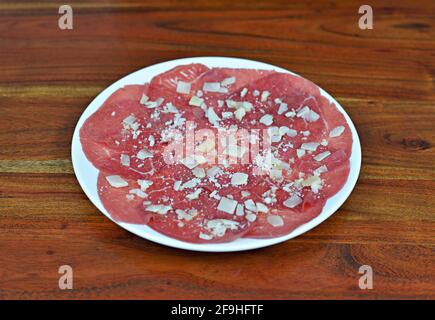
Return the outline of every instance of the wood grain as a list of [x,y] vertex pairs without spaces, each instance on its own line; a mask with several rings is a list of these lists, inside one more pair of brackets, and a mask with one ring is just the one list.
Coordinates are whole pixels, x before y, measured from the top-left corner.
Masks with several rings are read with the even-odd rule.
[[[62,31],[57,27],[57,3],[24,1],[0,2],[0,190],[0,299],[31,299],[52,298],[69,299],[128,298],[197,299],[207,297],[221,299],[294,298],[435,299],[435,165],[435,82],[435,5],[433,1],[377,1],[373,3],[374,30],[358,29],[358,1],[320,1],[310,2],[276,1],[136,1],[114,3],[102,1],[74,1],[74,30]],[[235,56],[264,61],[292,70],[315,82],[337,98],[355,122],[362,143],[363,159],[361,175],[354,192],[339,211],[319,227],[289,242],[252,252],[224,254],[193,253],[164,247],[141,239],[121,229],[100,214],[83,193],[74,176],[70,160],[70,143],[75,124],[88,103],[104,88],[127,73],[151,64],[181,57],[210,55]],[[58,290],[58,267],[66,263],[74,268],[74,290]],[[358,268],[366,263],[374,269],[374,290],[360,290]]]

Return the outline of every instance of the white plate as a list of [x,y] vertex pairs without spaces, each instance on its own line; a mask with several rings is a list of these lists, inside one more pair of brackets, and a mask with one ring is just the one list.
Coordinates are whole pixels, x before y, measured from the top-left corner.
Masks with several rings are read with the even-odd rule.
[[256,239],[242,238],[231,242],[212,244],[197,244],[180,241],[157,232],[147,226],[115,222],[110,216],[100,200],[97,190],[97,184],[98,170],[87,159],[82,148],[79,137],[79,132],[85,120],[98,109],[109,96],[118,89],[129,84],[143,84],[150,81],[154,76],[159,74],[179,65],[194,63],[201,63],[209,67],[251,68],[273,70],[294,74],[284,69],[265,63],[244,59],[221,57],[196,57],[175,60],[161,63],[136,71],[115,82],[98,95],[85,110],[79,120],[75,129],[72,142],[72,162],[76,176],[84,192],[95,206],[110,219],[125,229],[145,239],[171,247],[197,251],[214,252],[227,252],[249,250],[273,245],[296,237],[320,224],[332,215],[346,200],[356,184],[360,170],[361,160],[361,147],[357,132],[350,118],[338,102],[322,89],[320,93],[335,104],[344,116],[352,132],[353,142],[350,160],[350,173],[347,181],[341,190],[327,201],[320,215],[308,222],[300,226],[287,235],[268,239]]

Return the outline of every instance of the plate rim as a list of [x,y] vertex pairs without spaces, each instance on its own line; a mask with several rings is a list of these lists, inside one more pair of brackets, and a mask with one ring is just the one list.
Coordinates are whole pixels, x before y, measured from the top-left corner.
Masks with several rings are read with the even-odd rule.
[[[329,218],[341,207],[351,194],[358,180],[361,168],[362,154],[360,140],[355,126],[350,117],[338,101],[321,87],[315,84],[320,90],[321,94],[336,105],[348,124],[352,134],[352,152],[349,159],[350,167],[348,179],[342,188],[332,197],[328,199],[320,214],[313,219],[301,225],[286,235],[267,239],[245,238],[240,238],[233,241],[221,243],[192,243],[183,241],[161,234],[147,226],[118,222],[113,219],[101,203],[100,198],[95,196],[83,177],[80,167],[84,162],[95,170],[91,176],[95,178],[94,184],[96,189],[98,171],[86,157],[83,151],[79,136],[79,132],[85,120],[97,110],[108,96],[118,89],[128,84],[137,84],[129,81],[143,73],[152,73],[155,68],[159,73],[154,73],[151,77],[171,69],[175,66],[192,63],[201,63],[209,67],[228,67],[235,62],[248,65],[252,64],[259,66],[249,68],[274,70],[291,74],[306,79],[298,74],[286,69],[267,63],[255,60],[232,57],[212,56],[199,56],[170,60],[150,65],[125,75],[105,88],[90,102],[82,112],[75,126],[71,144],[71,159],[74,173],[83,191],[94,206],[103,214],[113,222],[124,229],[144,239],[163,245],[179,249],[203,252],[234,252],[258,249],[284,242],[299,236],[315,228]],[[324,212],[328,204],[333,208],[328,208],[328,212]],[[146,79],[141,84],[151,81]],[[248,67],[239,67],[243,69]]]

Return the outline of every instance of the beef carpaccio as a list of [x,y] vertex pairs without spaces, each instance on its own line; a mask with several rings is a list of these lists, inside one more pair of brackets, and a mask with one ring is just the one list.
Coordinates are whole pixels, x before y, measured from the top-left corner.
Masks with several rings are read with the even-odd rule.
[[113,93],[95,113],[86,120],[80,131],[82,147],[87,157],[99,171],[98,190],[101,201],[114,220],[134,224],[145,224],[163,234],[184,241],[196,243],[228,242],[240,237],[267,238],[282,236],[319,215],[326,201],[342,188],[349,175],[349,161],[352,145],[352,135],[346,120],[334,104],[320,94],[319,88],[308,80],[289,74],[265,70],[218,68],[209,68],[200,63],[180,66],[154,77],[148,84],[126,86]]

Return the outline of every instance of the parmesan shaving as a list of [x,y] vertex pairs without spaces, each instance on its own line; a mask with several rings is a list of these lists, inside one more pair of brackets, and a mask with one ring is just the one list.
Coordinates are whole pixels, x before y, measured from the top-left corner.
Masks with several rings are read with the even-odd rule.
[[265,114],[265,115],[261,117],[260,122],[261,123],[262,123],[267,126],[270,126],[273,122],[273,116],[269,114]]
[[328,157],[331,153],[330,151],[326,151],[321,153],[313,157],[314,160],[319,161],[319,162]]
[[234,173],[231,178],[231,183],[233,186],[246,185],[248,181],[248,174],[244,173],[236,172],[238,173]]
[[118,175],[114,175],[110,176],[106,176],[106,179],[112,187],[116,188],[120,188],[128,186],[128,182],[126,181]]
[[240,95],[242,98],[245,97],[248,92],[248,89],[247,88],[243,88],[240,94]]
[[191,89],[191,84],[186,82],[180,81],[178,81],[176,91],[178,93],[185,94],[189,94]]
[[128,193],[133,194],[141,198],[146,198],[147,196],[147,194],[140,189],[136,188],[137,189],[132,189],[128,191],[130,192]]
[[235,83],[236,82],[236,78],[233,76],[234,77],[225,78],[225,79],[221,81],[221,85],[223,86],[227,86]]
[[280,103],[278,111],[277,111],[279,115],[281,115],[288,110],[288,105],[285,103]]
[[330,137],[332,138],[340,136],[343,132],[344,132],[345,128],[344,126],[339,126],[337,127],[336,127],[330,131],[329,136]]
[[255,203],[252,199],[249,199],[244,202],[245,208],[251,211],[256,211],[257,209],[257,207]]
[[207,117],[210,123],[214,125],[215,126],[217,126],[220,120],[221,120],[218,115],[217,115],[212,107],[209,107],[207,111]]
[[303,119],[308,122],[313,122],[317,121],[320,117],[320,115],[315,112],[308,107],[309,106],[305,106],[295,115],[298,117]]
[[246,220],[248,220],[250,222],[254,222],[257,218],[257,217],[254,213],[250,212],[248,212],[248,214],[247,212],[245,216]]
[[193,157],[189,157],[189,156],[185,158],[180,160],[181,163],[187,167],[187,168],[192,169],[199,165],[198,161]]
[[267,222],[274,227],[280,227],[284,225],[284,221],[281,216],[275,215],[269,215],[267,218]]
[[140,104],[146,105],[145,104],[149,99],[149,97],[147,95],[143,94],[142,95],[140,100]]
[[192,106],[200,107],[203,103],[204,101],[205,100],[196,96],[192,96],[190,100],[189,101],[189,105]]
[[261,95],[261,102],[263,102],[267,101],[268,96],[269,98],[270,92],[268,91],[263,91]]
[[302,149],[298,149],[296,150],[297,154],[297,157],[300,158],[301,158],[305,155],[306,151]]
[[224,219],[213,219],[215,220],[211,220],[207,221],[206,227],[214,236],[221,237],[225,235],[227,229],[234,230],[238,228],[239,224],[240,223],[235,221]]
[[236,200],[230,199],[226,197],[222,197],[218,205],[217,210],[225,212],[229,214],[233,214],[238,204]]
[[153,183],[153,181],[149,180],[143,180],[139,179],[138,181],[137,179],[137,182],[140,187],[142,191],[144,191],[150,187]]
[[199,237],[201,239],[205,240],[209,240],[213,239],[213,236],[200,232]]
[[194,191],[194,192],[187,195],[186,196],[187,199],[189,200],[193,200],[198,199],[200,194],[203,190],[202,188],[199,188]]
[[210,92],[219,92],[221,87],[221,86],[219,82],[205,82],[203,85],[203,91]]
[[238,108],[234,113],[235,116],[240,122],[242,119],[246,114],[246,110],[243,108]]
[[303,143],[300,148],[305,150],[314,152],[317,148],[319,145],[319,143],[311,142],[307,143]]
[[269,210],[267,206],[260,202],[257,202],[256,205],[256,209],[258,212],[267,213],[268,213]]
[[288,118],[292,118],[297,114],[293,111],[290,111],[286,113],[285,112],[285,116]]
[[152,158],[153,156],[153,154],[151,152],[146,149],[143,149],[139,151],[136,156],[138,159],[143,160],[147,158]]
[[285,200],[283,204],[285,206],[289,208],[293,208],[297,206],[302,203],[302,198],[295,194],[293,194],[293,195],[286,200]]
[[179,191],[182,184],[182,181],[175,181],[174,184],[174,189],[175,191]]
[[323,165],[319,167],[313,171],[313,174],[318,176],[322,173],[328,172],[328,169],[326,165]]
[[242,204],[238,204],[236,208],[236,215],[239,216],[243,216],[245,214],[244,211],[244,206]]
[[159,214],[164,215],[169,211],[173,209],[172,208],[171,206],[161,205],[149,205],[145,207],[145,211],[148,211]]
[[203,178],[207,175],[206,174],[204,169],[200,167],[197,167],[193,169],[192,172],[197,178]]
[[130,165],[130,158],[129,156],[125,154],[121,154],[120,159],[120,161],[123,167],[124,166],[129,167]]

